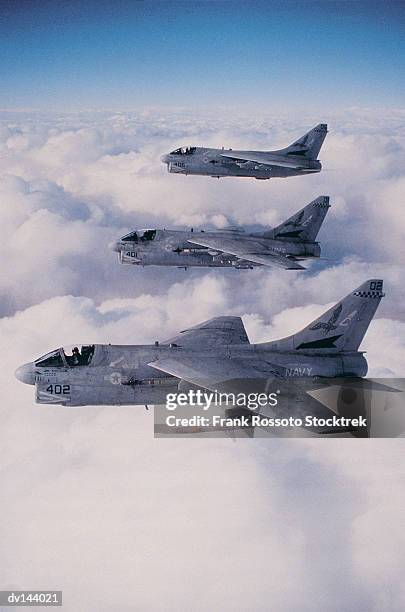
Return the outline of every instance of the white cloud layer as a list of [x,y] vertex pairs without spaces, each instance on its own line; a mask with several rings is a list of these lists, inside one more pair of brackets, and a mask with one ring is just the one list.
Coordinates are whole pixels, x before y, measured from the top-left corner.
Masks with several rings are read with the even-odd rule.
[[[269,181],[168,176],[158,155],[186,142],[241,147],[274,148],[289,142],[319,119],[310,117],[301,125],[258,118],[195,118],[190,114],[141,113],[55,116],[4,115],[0,127],[1,256],[0,291],[0,370],[2,394],[2,539],[3,543],[2,588],[63,588],[66,610],[245,610],[399,610],[405,607],[405,596],[399,569],[403,564],[403,532],[404,479],[401,440],[276,440],[153,440],[151,414],[138,407],[68,409],[33,405],[33,390],[13,379],[14,368],[56,346],[82,342],[142,343],[167,338],[186,326],[222,314],[243,315],[251,341],[271,340],[298,330],[370,276],[384,278],[387,293],[363,343],[372,376],[405,375],[405,319],[402,262],[404,250],[405,135],[402,111],[378,116],[354,109],[349,118],[329,117],[330,129],[321,157],[326,171],[316,176]],[[192,272],[121,268],[106,244],[135,227],[176,224],[277,223],[320,194],[330,194],[332,206],[320,237],[327,260],[303,274],[273,270]]]

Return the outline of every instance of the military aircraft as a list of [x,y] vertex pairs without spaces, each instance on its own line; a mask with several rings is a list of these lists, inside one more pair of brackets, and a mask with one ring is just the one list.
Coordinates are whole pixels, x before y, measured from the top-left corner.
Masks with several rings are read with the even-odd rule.
[[317,158],[327,133],[327,124],[319,124],[286,148],[272,151],[250,151],[227,149],[218,149],[190,146],[182,147],[162,156],[161,161],[166,164],[169,173],[203,175],[219,178],[228,176],[251,177],[258,179],[268,179],[278,177],[296,176],[320,172],[322,167]]
[[[185,330],[163,343],[156,342],[152,345],[114,345],[88,344],[68,350],[60,348],[18,368],[16,372],[16,379],[36,387],[35,401],[42,404],[60,404],[66,406],[164,404],[168,394],[189,388],[198,388],[221,392],[262,388],[274,383],[290,388],[296,379],[306,380],[316,389],[322,378],[365,377],[368,365],[363,354],[358,349],[383,295],[383,280],[373,279],[367,281],[301,331],[283,339],[257,344],[250,343],[241,318],[232,316],[217,317]],[[299,411],[313,410],[309,394],[307,400],[299,405]]]
[[201,231],[188,230],[148,229],[133,231],[110,245],[111,249],[119,253],[119,261],[123,264],[187,267],[233,267],[237,269],[251,269],[256,266],[276,266],[286,269],[301,270],[305,268],[297,262],[304,259],[320,257],[320,245],[315,240],[329,207],[329,196],[320,196],[279,226],[262,232],[246,233],[242,228],[236,227],[213,231],[199,230]]

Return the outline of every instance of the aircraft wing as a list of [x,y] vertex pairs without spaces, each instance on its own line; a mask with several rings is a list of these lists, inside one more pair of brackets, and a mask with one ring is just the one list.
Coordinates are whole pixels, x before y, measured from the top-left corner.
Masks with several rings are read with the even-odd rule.
[[303,168],[303,164],[298,161],[276,158],[278,157],[271,158],[269,154],[257,152],[243,152],[235,151],[233,152],[221,152],[220,155],[236,162],[244,162],[242,163],[250,162],[259,164],[283,167],[295,169]]
[[[340,413],[336,403],[335,393],[318,398],[313,397],[310,393],[325,386],[331,389],[340,384],[338,380],[319,381],[311,378],[295,379],[285,377],[285,368],[255,358],[239,359],[218,358],[210,355],[192,354],[188,351],[184,354],[177,351],[170,356],[161,358],[147,365],[181,379],[181,384],[188,383],[199,388],[203,388],[213,392],[233,394],[244,393],[265,393],[276,392],[279,396],[279,404],[270,408],[263,404],[257,413],[270,417],[275,416],[281,418],[288,416],[301,419],[305,423],[307,416],[328,419]],[[314,434],[328,435],[349,434],[358,437],[365,437],[369,435],[367,427],[352,427],[342,426],[332,427],[314,423],[306,425],[306,429]],[[344,411],[345,416],[359,417],[363,415],[363,407],[358,403],[350,408],[350,412]]]
[[198,347],[202,349],[211,348],[218,346],[237,344],[249,344],[249,340],[241,317],[225,316],[214,318],[182,331],[176,336],[164,342],[164,344],[172,344],[184,347]]
[[245,360],[220,358],[213,356],[192,355],[188,352],[184,355],[177,352],[170,356],[164,357],[148,364],[157,369],[170,374],[194,385],[214,391],[229,392],[252,390],[261,391],[261,387],[266,388],[269,379],[280,378],[284,376],[284,369],[275,365],[263,363],[263,361],[249,358]]
[[293,269],[297,270],[305,268],[292,258],[277,252],[269,250],[258,241],[242,240],[236,237],[214,236],[213,235],[205,236],[198,235],[196,238],[188,239],[188,242],[203,246],[236,256],[240,259],[267,266],[277,266],[286,269]]

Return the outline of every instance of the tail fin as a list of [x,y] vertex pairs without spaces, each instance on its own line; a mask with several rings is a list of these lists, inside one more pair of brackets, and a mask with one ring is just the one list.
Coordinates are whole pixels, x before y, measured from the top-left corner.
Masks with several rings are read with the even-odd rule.
[[323,353],[353,352],[357,351],[383,296],[383,280],[371,279],[364,283],[329,310],[301,331],[294,335],[272,343],[274,349],[301,351],[312,351]]
[[303,157],[312,160],[316,160],[327,133],[327,124],[319,124],[288,147],[282,150],[283,154]]
[[292,216],[288,220],[266,233],[267,236],[278,239],[305,241],[314,242],[316,238],[330,206],[329,201],[329,196],[320,196],[314,200]]

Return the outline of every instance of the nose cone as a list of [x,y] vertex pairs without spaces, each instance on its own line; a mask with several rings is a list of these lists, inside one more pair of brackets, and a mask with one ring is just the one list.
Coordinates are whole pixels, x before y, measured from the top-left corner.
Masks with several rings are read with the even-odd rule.
[[15,375],[18,380],[26,384],[35,385],[34,370],[34,363],[26,363],[15,370]]
[[120,248],[119,247],[118,242],[112,241],[114,242],[109,243],[108,248],[112,251],[116,252],[120,252]]
[[167,154],[165,154],[160,157],[161,162],[165,163],[169,163],[169,155]]

